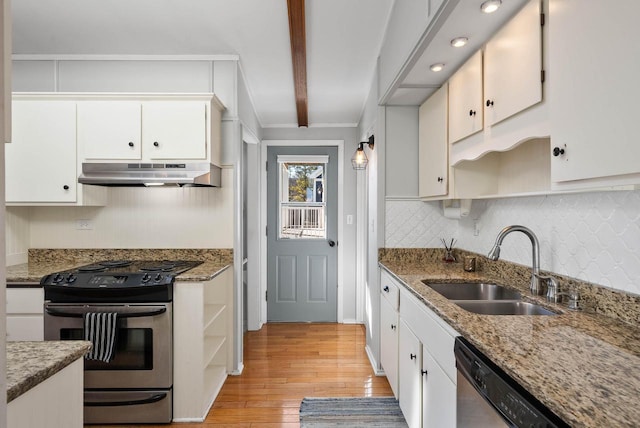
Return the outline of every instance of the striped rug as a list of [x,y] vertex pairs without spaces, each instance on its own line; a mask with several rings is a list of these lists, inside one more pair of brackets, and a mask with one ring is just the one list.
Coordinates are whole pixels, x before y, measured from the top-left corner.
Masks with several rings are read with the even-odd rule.
[[397,400],[392,397],[369,397],[367,398],[304,398],[300,407],[300,418],[301,428],[316,428],[347,427],[354,428],[363,427],[408,428]]

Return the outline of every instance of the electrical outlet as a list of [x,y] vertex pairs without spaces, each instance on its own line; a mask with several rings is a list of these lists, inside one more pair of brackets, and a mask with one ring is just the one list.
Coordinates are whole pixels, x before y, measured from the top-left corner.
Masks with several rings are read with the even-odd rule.
[[93,224],[92,220],[86,219],[79,219],[77,220],[76,221],[76,229],[79,230],[92,230],[93,228]]
[[476,219],[473,224],[473,235],[475,236],[479,236],[480,232],[480,226],[479,221],[480,220]]

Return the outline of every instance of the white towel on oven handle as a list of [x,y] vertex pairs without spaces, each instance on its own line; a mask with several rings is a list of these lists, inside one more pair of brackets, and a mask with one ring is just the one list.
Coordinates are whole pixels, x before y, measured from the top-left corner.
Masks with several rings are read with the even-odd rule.
[[84,313],[83,319],[84,323],[84,338],[92,343],[92,349],[85,355],[85,359],[102,361],[107,363],[111,361],[116,341],[117,323],[117,313]]

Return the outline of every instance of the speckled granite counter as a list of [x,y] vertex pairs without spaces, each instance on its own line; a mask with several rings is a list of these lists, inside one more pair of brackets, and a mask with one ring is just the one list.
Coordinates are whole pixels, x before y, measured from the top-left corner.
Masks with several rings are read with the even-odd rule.
[[6,275],[8,283],[19,284],[38,284],[42,277],[51,273],[69,270],[82,265],[102,260],[117,260],[121,259],[142,260],[201,260],[202,264],[176,277],[176,281],[204,281],[212,279],[233,263],[233,251],[229,249],[29,249],[29,263],[8,266]]
[[502,272],[490,267],[481,272],[465,273],[460,263],[443,264],[438,257],[422,256],[408,258],[381,251],[380,262],[416,296],[548,407],[570,424],[576,426],[637,426],[640,420],[638,397],[640,393],[640,327],[598,314],[568,311],[565,306],[547,304],[544,299],[523,294],[523,298],[549,307],[560,314],[556,316],[500,316],[478,315],[465,311],[424,284],[422,279],[436,282],[491,281],[526,290],[527,269],[510,272]]
[[82,341],[43,341],[39,342],[7,342],[6,346],[7,366],[7,402],[10,402],[63,369],[78,359],[83,357],[90,348],[90,342]]

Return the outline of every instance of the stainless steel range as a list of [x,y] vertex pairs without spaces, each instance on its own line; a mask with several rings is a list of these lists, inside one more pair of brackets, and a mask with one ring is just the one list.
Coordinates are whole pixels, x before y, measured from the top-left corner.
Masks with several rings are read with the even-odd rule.
[[45,296],[45,313],[44,320],[45,340],[77,340],[88,339],[94,341],[94,349],[85,361],[84,423],[169,423],[172,417],[173,356],[172,301],[175,276],[200,264],[196,261],[144,261],[110,260],[91,264],[68,271],[55,273],[42,278]]

